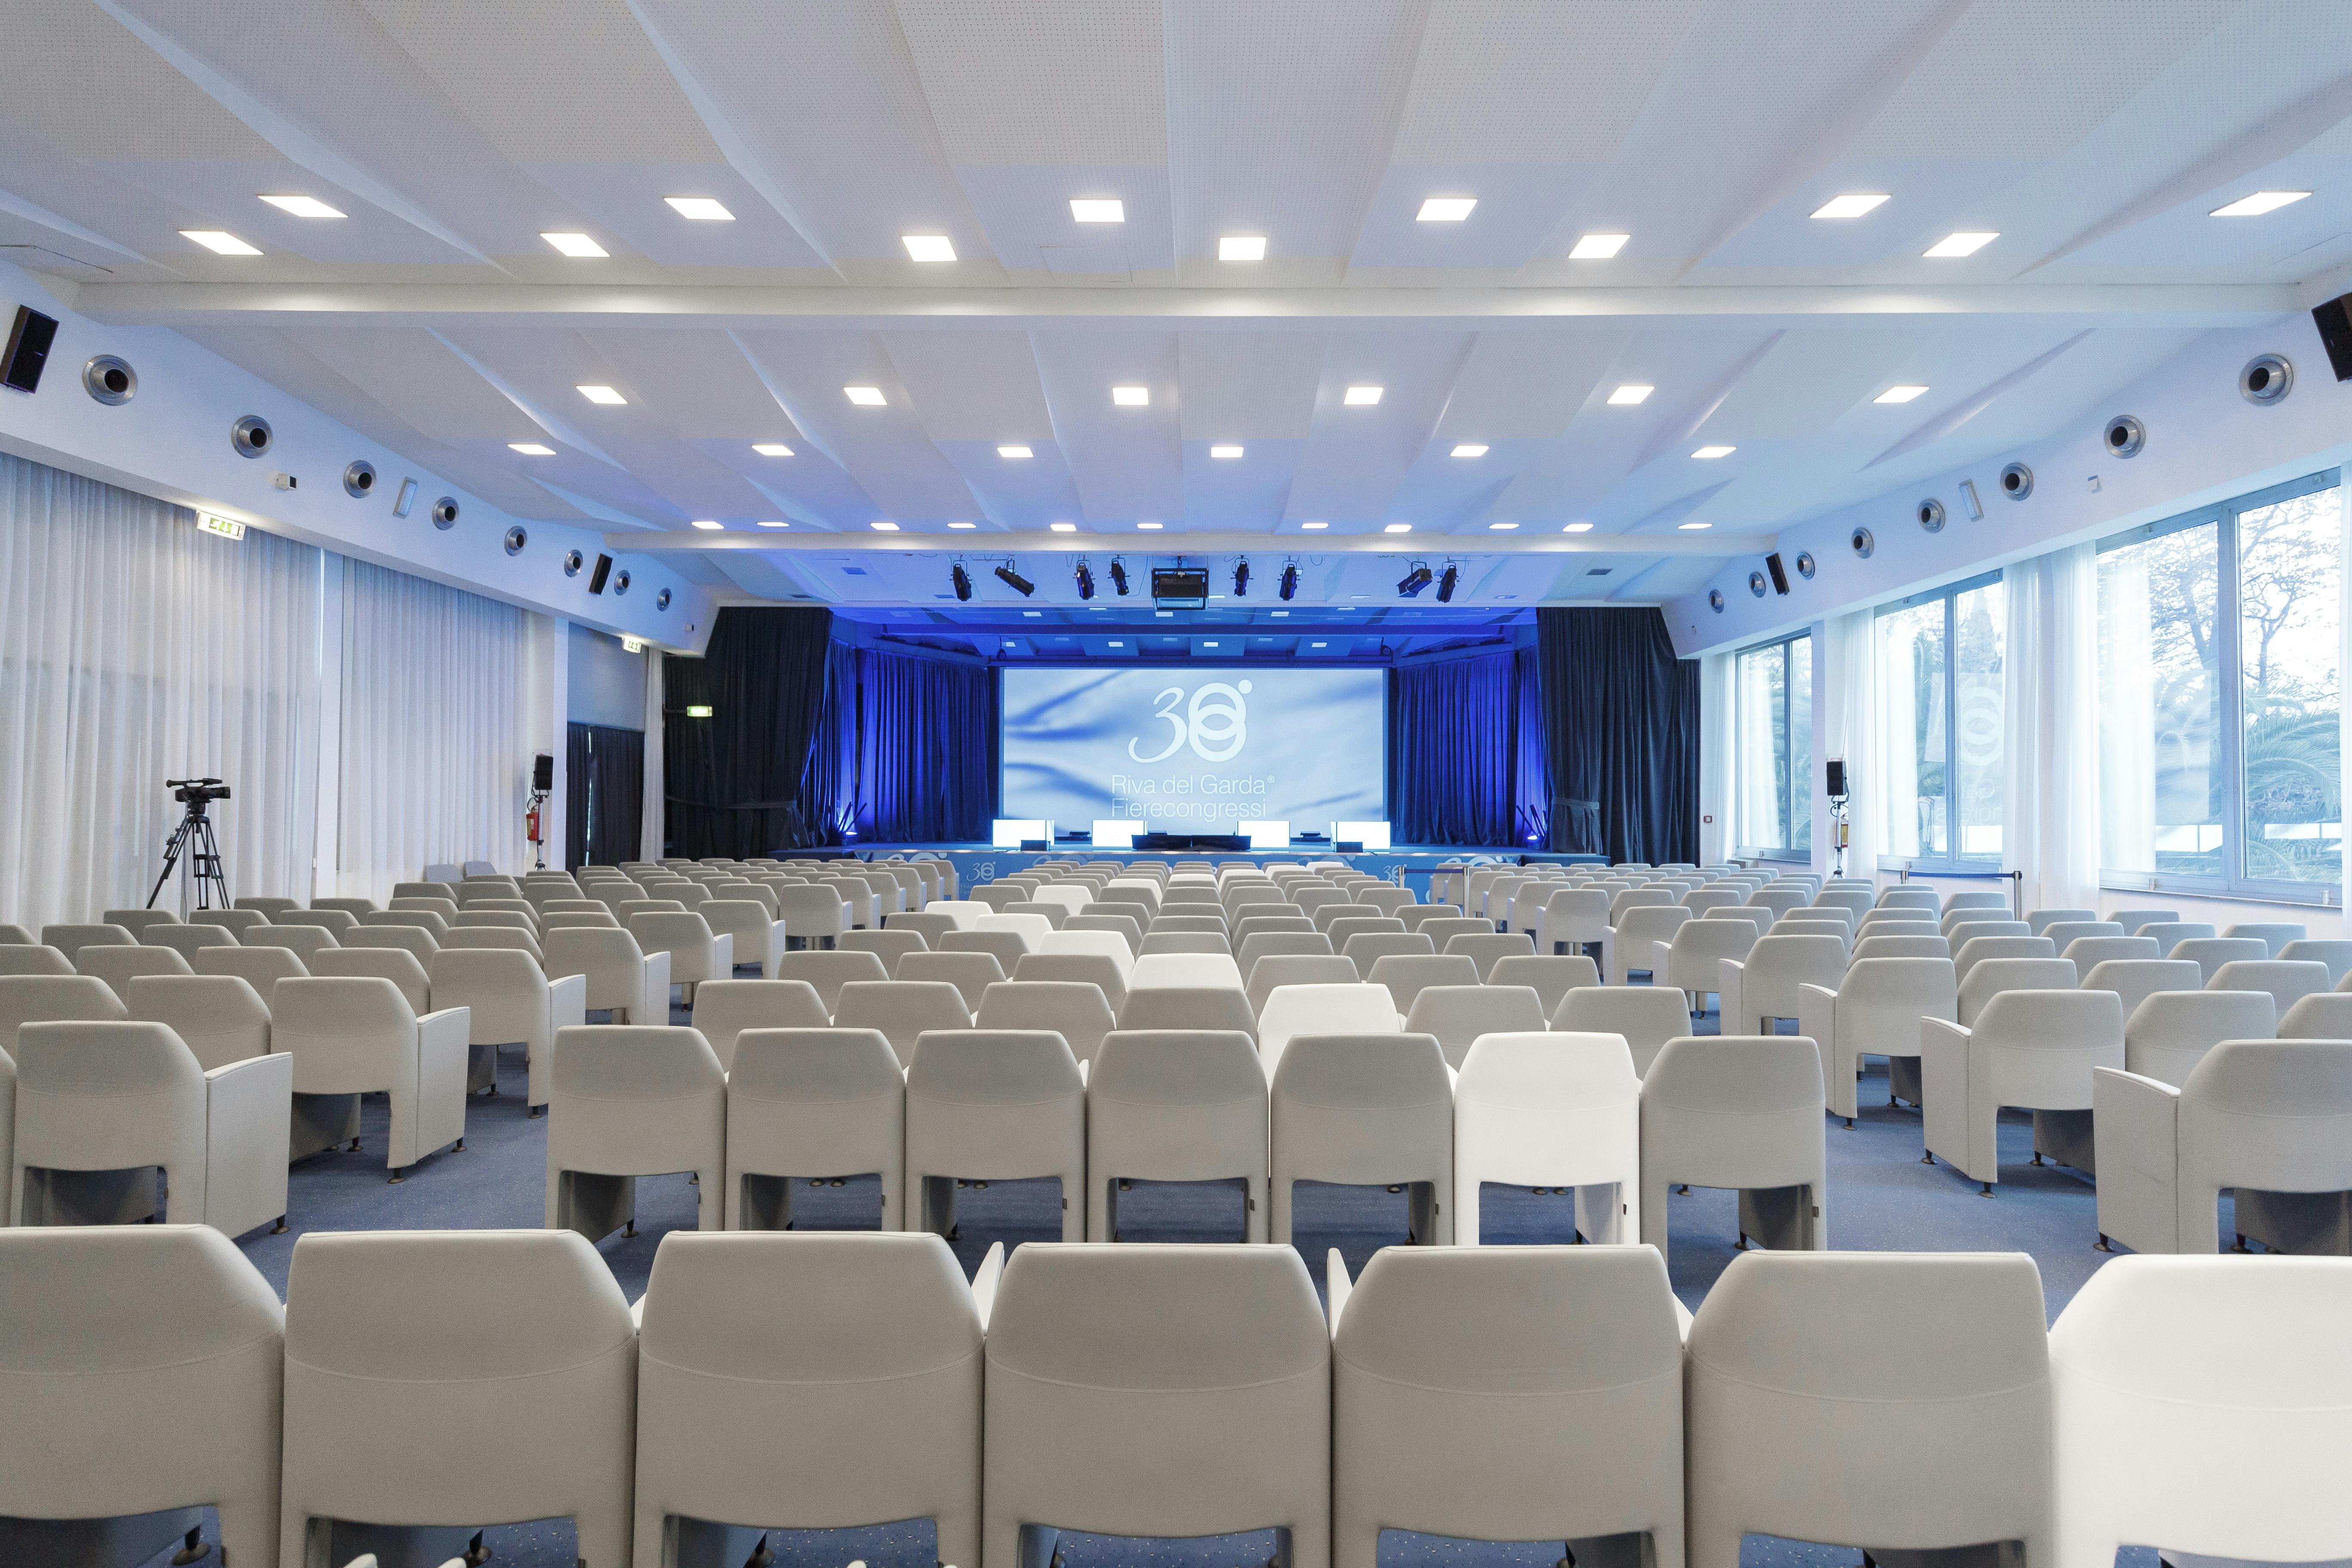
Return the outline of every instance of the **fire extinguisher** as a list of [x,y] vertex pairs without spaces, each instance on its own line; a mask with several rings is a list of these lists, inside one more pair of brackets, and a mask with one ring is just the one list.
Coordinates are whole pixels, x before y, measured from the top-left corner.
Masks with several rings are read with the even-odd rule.
[[535,804],[528,810],[526,817],[526,840],[535,845],[541,842],[541,810]]

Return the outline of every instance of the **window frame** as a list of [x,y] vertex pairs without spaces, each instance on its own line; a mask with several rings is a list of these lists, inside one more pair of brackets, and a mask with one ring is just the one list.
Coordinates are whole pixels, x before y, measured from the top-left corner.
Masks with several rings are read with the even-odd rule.
[[[1960,771],[1958,761],[1958,600],[1962,595],[2004,583],[2004,573],[1998,567],[1874,607],[1871,654],[1874,670],[1878,655],[1877,621],[1890,615],[1940,602],[1943,619],[1943,795],[1948,852],[1940,856],[1906,856],[1881,853],[1877,869],[1932,876],[1979,875],[2000,869],[2006,851],[2007,825],[2005,810],[2002,824],[2004,849],[1990,855],[1968,856],[1958,851],[1963,826],[1957,799]],[[2004,695],[2002,722],[2006,742],[2006,678],[2009,641],[2004,596],[2002,638]],[[1880,737],[1884,750],[1887,737]]]
[[[2101,889],[2321,908],[2340,908],[2343,881],[2315,882],[2249,877],[2246,873],[2246,816],[2243,584],[2238,521],[2245,513],[2334,489],[2342,485],[2342,469],[2331,468],[2098,539],[2095,547],[2098,555],[2211,524],[2216,533],[2215,643],[2219,657],[2215,675],[2219,696],[2217,735],[2223,777],[2221,875],[2210,876],[2100,868]],[[2339,601],[2338,616],[2352,615],[2352,605]],[[2338,668],[2339,685],[2352,677],[2352,671]]]
[[[1783,683],[1777,721],[1786,738],[1781,749],[1784,756],[1781,784],[1790,792],[1789,837],[1795,838],[1798,810],[1811,811],[1811,778],[1798,776],[1797,750],[1793,731],[1794,683],[1790,677],[1793,644],[1812,641],[1810,626],[1738,648],[1733,655],[1734,723],[1733,733],[1734,824],[1743,828],[1747,821],[1746,801],[1739,798],[1739,786],[1747,773],[1740,763],[1746,741],[1743,706],[1739,700],[1739,665],[1748,656],[1779,650],[1783,662]],[[1811,861],[1811,847],[1792,846],[1763,847],[1740,843],[1732,850],[1736,858],[1808,866]],[[1809,647],[1809,655],[1817,658],[1820,650]]]

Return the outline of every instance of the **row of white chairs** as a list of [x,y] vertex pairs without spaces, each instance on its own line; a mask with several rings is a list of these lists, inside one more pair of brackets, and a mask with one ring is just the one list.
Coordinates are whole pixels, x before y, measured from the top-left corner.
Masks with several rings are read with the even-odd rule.
[[2126,1542],[2250,1561],[2315,1561],[2352,1554],[2347,1493],[2352,1261],[2120,1258],[2097,1273],[2046,1331],[2039,1273],[2023,1254],[1750,1254],[1736,1259],[1694,1316],[1679,1309],[1658,1256],[1641,1247],[1381,1251],[1354,1280],[1335,1268],[1328,1314],[1291,1248],[1028,1245],[968,1284],[943,1242],[922,1236],[668,1236],[634,1310],[588,1245],[561,1232],[362,1233],[301,1237],[282,1308],[254,1268],[209,1230],[168,1226],[0,1234],[0,1522],[117,1521],[140,1554],[169,1548],[209,1505],[236,1568],[338,1561],[371,1539],[461,1547],[486,1522],[569,1519],[583,1568],[660,1568],[700,1546],[713,1562],[755,1556],[764,1531],[929,1521],[941,1564],[1002,1568],[1049,1561],[1063,1530],[1143,1539],[1274,1531],[1281,1568],[1373,1568],[1386,1529],[1471,1540],[1552,1541],[1582,1557],[1629,1533],[1661,1568],[1731,1568],[1751,1533],[1886,1553],[2017,1542],[2030,1562],[2105,1568]]

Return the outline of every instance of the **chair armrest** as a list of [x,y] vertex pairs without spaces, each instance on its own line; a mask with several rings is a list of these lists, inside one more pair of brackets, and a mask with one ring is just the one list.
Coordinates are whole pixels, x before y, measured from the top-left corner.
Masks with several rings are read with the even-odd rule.
[[2093,1068],[2094,1127],[2105,1154],[2116,1161],[2170,1175],[2177,1146],[2177,1117],[2181,1090],[2158,1079],[2104,1066]]
[[1690,1331],[1695,1322],[1695,1316],[1677,1296],[1669,1293],[1675,1313],[1680,1339],[1686,1344]]
[[420,1054],[453,1049],[462,1056],[467,1052],[470,1031],[470,1007],[455,1006],[421,1015],[416,1020]]
[[1082,1089],[1086,1086],[1088,1080],[1090,1062],[1082,1059],[1077,1065]]
[[552,978],[549,983],[551,1028],[585,1025],[585,976],[581,973]]
[[983,1331],[988,1327],[997,1289],[1005,1262],[1005,1250],[1003,1241],[992,1243],[970,1286]]
[[670,984],[670,954],[664,951],[646,955],[644,971],[643,1011],[650,1016],[642,1020],[633,1014],[631,1023],[646,1022],[667,1025],[669,1018],[668,1006]]
[[711,952],[711,969],[717,978],[730,978],[732,973],[734,940],[731,931],[714,935]]
[[1339,1249],[1333,1247],[1327,1253],[1327,1289],[1328,1326],[1335,1339],[1341,1317],[1352,1289],[1352,1283]]
[[1972,1028],[1946,1020],[1922,1016],[1920,1020],[1921,1054],[1923,1058],[1955,1051],[1965,1055],[1972,1037]]
[[1798,994],[1799,1033],[1815,1039],[1824,1051],[1833,1047],[1835,1041],[1835,1008],[1838,992],[1810,983],[1800,983]]
[[248,1058],[205,1072],[209,1102],[215,1108],[276,1100],[289,1104],[293,1074],[293,1056],[289,1053],[281,1052]]

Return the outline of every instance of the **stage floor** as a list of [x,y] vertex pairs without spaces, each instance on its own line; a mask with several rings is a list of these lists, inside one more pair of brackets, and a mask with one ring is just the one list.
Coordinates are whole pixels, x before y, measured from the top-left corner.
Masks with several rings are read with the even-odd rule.
[[1206,859],[1213,863],[1299,863],[1318,859],[1338,859],[1359,870],[1412,888],[1425,900],[1432,873],[1475,855],[1524,863],[1605,863],[1601,856],[1556,854],[1514,847],[1475,848],[1454,846],[1398,846],[1388,849],[1337,854],[1327,845],[1295,845],[1284,850],[1155,850],[1095,847],[1086,844],[1059,844],[1051,851],[1026,851],[971,843],[863,843],[779,854],[777,858],[803,857],[873,858],[927,852],[943,856],[953,865],[961,885],[970,887],[1019,872],[1045,859],[1075,858],[1083,860],[1147,860]]

